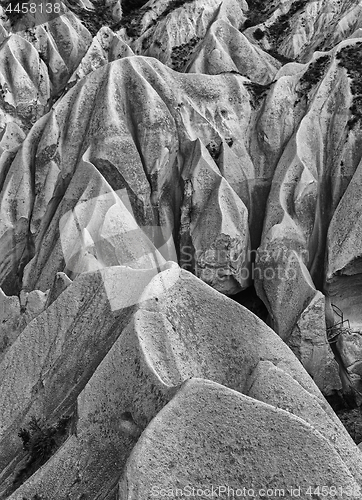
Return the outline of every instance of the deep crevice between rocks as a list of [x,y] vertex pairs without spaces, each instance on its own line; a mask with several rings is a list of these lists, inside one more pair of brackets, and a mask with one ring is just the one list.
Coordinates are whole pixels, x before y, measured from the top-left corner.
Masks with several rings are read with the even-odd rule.
[[253,284],[246,289],[230,297],[232,299],[241,305],[245,307],[257,316],[264,322],[267,323],[267,319],[269,314],[267,309],[265,305],[256,292],[255,286]]
[[[337,390],[332,393],[324,396],[331,407],[353,440],[357,444],[362,443],[362,406],[357,407],[340,391]],[[268,311],[264,303],[257,295],[254,284],[253,283],[250,287],[230,297],[233,300],[242,305],[252,312],[268,325]]]
[[347,401],[345,399],[340,391],[335,391],[329,395],[325,395],[325,397],[331,407],[355,443],[358,444],[362,442],[362,407],[355,408],[351,408]]

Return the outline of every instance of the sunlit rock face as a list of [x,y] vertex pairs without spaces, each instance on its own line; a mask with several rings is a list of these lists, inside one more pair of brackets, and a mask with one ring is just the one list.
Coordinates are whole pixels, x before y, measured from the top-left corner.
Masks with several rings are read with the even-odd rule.
[[[362,271],[361,220],[362,130],[362,10],[358,1],[292,0],[262,2],[258,0],[151,0],[131,8],[127,2],[84,0],[62,4],[62,14],[30,26],[27,18],[1,6],[0,57],[0,499],[147,499],[158,488],[225,482],[243,470],[242,484],[251,488],[269,483],[274,487],[333,482],[356,492],[361,487],[361,454],[323,397],[338,391],[362,403]],[[256,290],[267,324],[237,302]]]
[[[326,481],[338,480],[349,489],[359,489],[358,484],[345,466],[337,453],[333,452],[327,440],[304,421],[289,413],[238,393],[208,380],[193,379],[185,383],[174,398],[155,418],[144,432],[131,453],[119,491],[120,499],[150,498],[150,494],[173,490],[172,485],[176,483],[178,491],[192,492],[187,481],[191,479],[191,484],[198,484],[199,475],[216,479],[215,495],[233,491],[256,493],[257,489],[243,487],[238,475],[241,469],[247,477],[254,477],[255,484],[265,484],[267,480],[271,491],[278,489],[287,492],[290,481],[299,480],[302,488],[307,492],[309,482],[318,481],[321,477]],[[303,457],[311,452],[309,445],[318,450],[312,462],[325,465],[317,468],[305,463]],[[298,468],[289,474],[284,472],[291,460]],[[214,454],[213,449],[221,447],[221,459]],[[195,491],[208,492],[208,488],[195,487]],[[274,477],[270,481],[271,471]],[[275,431],[270,433],[271,426]]]

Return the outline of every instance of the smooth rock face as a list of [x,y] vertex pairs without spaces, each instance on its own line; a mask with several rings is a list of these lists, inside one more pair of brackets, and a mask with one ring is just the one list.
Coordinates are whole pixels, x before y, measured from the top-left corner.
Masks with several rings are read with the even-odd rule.
[[[102,272],[82,274],[60,294],[53,303],[27,326],[8,350],[1,363],[1,426],[0,430],[1,442],[2,495],[11,492],[12,481],[20,471],[24,458],[17,432],[33,415],[45,418],[49,425],[55,423],[64,415],[73,414],[76,404],[75,433],[78,438],[69,452],[71,456],[82,454],[85,461],[92,461],[93,452],[97,458],[100,448],[95,444],[94,452],[83,443],[83,423],[88,429],[90,416],[83,417],[83,405],[87,407],[86,416],[91,409],[84,400],[96,398],[100,405],[99,411],[106,408],[94,391],[100,391],[106,399],[105,382],[96,382],[98,375],[92,382],[97,389],[88,388],[89,397],[82,391],[104,360],[106,373],[100,368],[99,376],[107,378],[109,384],[121,382],[132,376],[131,369],[135,371],[134,362],[136,354],[132,357],[129,350],[123,350],[128,362],[118,365],[125,371],[111,379],[108,370],[113,371],[116,362],[112,356],[120,357],[115,353],[110,355],[112,364],[108,365],[107,354],[113,346],[117,353],[117,339],[132,316],[137,301],[127,305],[133,289],[135,297],[140,298],[145,284],[134,276],[130,276],[127,268],[119,268],[113,273]],[[106,285],[111,279],[117,287],[118,302],[124,295],[123,308],[116,309],[109,298]],[[58,488],[63,471],[50,474],[51,484],[45,481],[44,494],[55,495],[53,488]],[[92,477],[95,482],[95,496],[104,479],[95,478],[93,468],[88,475],[84,473],[84,482],[77,489],[87,489]],[[113,387],[110,392],[116,400],[113,410],[119,415],[119,391]],[[135,384],[130,381],[128,401],[134,394]],[[147,410],[143,410],[144,420],[152,417]],[[7,465],[11,462],[13,467],[8,471]],[[124,411],[131,411],[125,403]],[[120,449],[120,458],[126,453]],[[65,489],[64,495],[58,498],[67,498]],[[122,350],[128,341],[122,343]],[[107,425],[103,432],[109,432]],[[146,390],[141,383],[141,391]],[[95,432],[93,426],[90,434]],[[140,395],[141,407],[143,399]],[[100,443],[103,436],[99,435]]]
[[325,310],[325,297],[318,291],[315,296],[305,309],[301,314],[287,342],[289,346],[302,363],[306,370],[312,377],[317,386],[326,394],[330,394],[336,388],[340,388],[340,383],[338,375],[338,365],[335,360],[329,345],[326,333]]
[[[277,335],[246,309],[215,291],[191,274],[173,264],[139,289],[138,304],[115,311],[107,293],[107,281],[113,280],[119,294],[130,297],[130,289],[140,280],[129,280],[125,289],[122,276],[127,276],[127,268],[111,269],[81,275],[61,293],[51,305],[26,328],[7,353],[2,364],[2,450],[16,450],[16,456],[2,453],[3,466],[10,461],[20,464],[14,469],[18,474],[24,459],[16,434],[18,428],[25,425],[30,415],[44,415],[51,425],[63,415],[73,414],[72,430],[68,440],[54,453],[53,457],[10,497],[15,499],[41,492],[48,497],[63,499],[88,491],[92,498],[113,492],[127,459],[140,435],[168,401],[178,397],[178,388],[191,377],[200,377],[216,381],[222,388],[240,396],[255,386],[255,374],[261,362],[268,363],[280,373],[281,392],[253,394],[253,405],[258,399],[274,405],[280,396],[280,407],[287,397],[290,401],[289,412],[298,412],[297,401],[302,400],[310,425],[321,426],[322,417],[332,419],[334,432],[341,434],[335,448],[354,475],[359,476],[347,460],[352,460],[355,446],[332,413],[321,394],[293,354]],[[27,345],[26,356],[22,362],[22,377],[14,360],[19,358],[21,345]],[[12,477],[6,467],[2,482],[10,492]],[[45,336],[40,347],[36,332],[39,327]],[[37,399],[31,400],[31,388],[37,385]],[[109,312],[99,317],[91,312],[95,309]],[[97,342],[89,337],[89,331],[97,331]],[[38,364],[32,364],[33,351],[37,350]],[[54,328],[55,321],[64,326],[60,331]],[[19,381],[19,386],[7,385],[15,379]],[[319,409],[319,413],[311,413],[312,404]],[[67,305],[66,317],[61,315]],[[75,320],[79,315],[81,310],[81,322]],[[43,375],[36,374],[40,368]],[[13,401],[15,388],[17,396]]]
[[[65,14],[26,30],[26,18],[0,8],[0,499],[113,500],[120,498],[151,498],[152,486],[226,483],[259,488],[330,484],[341,486],[344,494],[362,484],[360,453],[321,395],[346,394],[362,403],[361,232],[362,6],[353,0],[251,0],[151,0],[142,6],[114,0],[75,0],[64,6]],[[236,302],[248,298],[249,288],[257,292],[267,325]]]
[[326,402],[321,400],[304,389],[300,387],[299,383],[283,370],[277,367],[268,361],[260,361],[250,378],[249,384],[250,388],[245,392],[248,396],[276,407],[281,408],[299,417],[307,422],[322,434],[330,444],[332,444],[337,452],[359,482],[361,479],[361,472],[359,455],[355,447],[351,450],[350,443],[351,438],[345,429],[341,430],[339,418],[334,413]]
[[328,247],[329,249],[327,275],[327,281],[329,288],[329,292],[332,297],[333,302],[341,308],[349,319],[352,326],[358,329],[362,322],[361,313],[358,307],[361,290],[360,280],[361,258],[362,254],[361,239],[362,206],[360,197],[356,196],[360,185],[362,173],[362,163],[359,163],[354,175],[345,192],[333,216],[328,232]]
[[[119,488],[119,498],[124,499],[145,499],[177,488],[186,491],[189,486],[204,489],[214,487],[255,489],[254,498],[263,498],[262,485],[268,484],[269,488],[283,488],[288,499],[292,497],[289,489],[291,484],[298,484],[303,492],[300,496],[306,498],[307,487],[322,480],[324,484],[341,484],[345,488],[358,488],[358,484],[345,464],[329,442],[314,428],[301,419],[285,411],[260,402],[208,380],[192,379],[184,384],[172,401],[161,411],[144,432],[132,452]],[[201,494],[201,498],[207,498],[207,493]]]

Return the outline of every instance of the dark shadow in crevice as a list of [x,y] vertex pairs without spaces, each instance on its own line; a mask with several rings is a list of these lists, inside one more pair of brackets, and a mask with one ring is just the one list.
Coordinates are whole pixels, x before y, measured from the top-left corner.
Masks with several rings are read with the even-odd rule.
[[121,2],[123,15],[126,15],[134,11],[143,7],[148,1],[149,0],[122,0]]
[[251,286],[244,290],[230,297],[232,299],[238,303],[242,305],[248,309],[261,319],[263,322],[267,323],[268,315],[268,310],[263,302],[258,296],[255,289],[255,286],[252,284]]
[[349,434],[356,444],[362,443],[362,407],[356,407],[348,401],[341,391],[334,390],[332,394],[328,395],[325,395],[325,397],[328,402]]

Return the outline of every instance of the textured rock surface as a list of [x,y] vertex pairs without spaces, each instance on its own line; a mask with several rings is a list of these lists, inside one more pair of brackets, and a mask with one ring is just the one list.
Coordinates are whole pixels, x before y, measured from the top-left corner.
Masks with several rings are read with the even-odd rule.
[[[321,395],[341,394],[362,401],[361,231],[362,99],[362,8],[359,1],[343,0],[152,0],[131,5],[125,0],[73,0],[62,5],[62,14],[29,26],[29,18],[0,9],[0,499],[69,500],[148,498],[153,485],[224,483],[256,487],[331,483],[345,490],[361,485],[361,454]],[[269,326],[230,298],[251,304]]]
[[[250,393],[251,414],[259,404],[256,399],[283,408],[286,420],[290,419],[290,436],[285,435],[286,442],[292,437],[295,420],[293,413],[308,421],[311,441],[315,433],[314,427],[320,430],[336,454],[336,469],[359,482],[360,454],[337,418],[293,354],[278,336],[246,309],[215,291],[175,264],[155,277],[145,289],[137,306],[112,312],[111,303],[104,294],[100,272],[82,275],[66,288],[49,308],[23,332],[22,344],[28,343],[27,354],[30,359],[32,350],[37,348],[38,356],[46,362],[38,385],[38,394],[25,415],[21,408],[30,405],[24,385],[19,404],[7,418],[9,422],[3,432],[4,450],[10,439],[16,440],[12,429],[24,423],[30,414],[45,415],[49,423],[76,408],[72,434],[47,463],[10,496],[15,499],[37,494],[60,499],[78,495],[85,491],[93,498],[113,492],[126,461],[141,433],[147,426],[169,400],[178,405],[179,387],[191,377],[201,377],[217,382],[219,388],[240,398],[243,392]],[[33,335],[40,320],[44,331],[46,323],[53,325],[55,316],[70,334],[66,338],[60,331],[56,334],[58,350],[51,349],[45,358],[48,347],[44,343],[41,351]],[[130,295],[129,289],[134,281],[129,281],[126,291],[121,284],[125,268],[108,268],[103,276],[103,283],[110,280],[118,284],[118,294]],[[7,380],[13,380],[10,350],[4,365],[4,374],[2,407],[7,409],[10,396],[6,394]],[[266,365],[277,371],[275,376],[268,375],[267,389],[258,388],[260,367]],[[110,312],[101,320],[90,312],[95,303],[104,310],[103,302]],[[99,325],[97,329],[97,344],[90,345],[91,339],[83,333],[93,329],[95,320]],[[73,357],[65,362],[64,356],[69,342],[82,357]],[[37,378],[25,361],[23,365],[30,388]],[[72,308],[67,310],[67,325],[60,315],[71,295],[75,298]],[[172,446],[164,440],[162,453],[172,461]],[[71,326],[79,307],[83,309],[81,326]],[[310,458],[304,455],[305,466],[320,473],[318,459],[311,468]],[[201,479],[208,469],[195,460],[195,470],[201,470]],[[181,402],[180,409],[198,411],[195,405],[188,406]],[[227,412],[227,406],[220,401],[220,408],[214,405],[216,414],[223,408]],[[189,413],[197,428],[205,419],[196,419]],[[203,394],[210,383],[205,380],[200,389]],[[260,463],[260,480],[262,485],[264,464]],[[188,470],[186,478],[193,482],[193,474]],[[86,350],[80,346],[86,339],[89,343]],[[232,456],[241,452],[236,444]],[[323,420],[332,422],[323,430]],[[54,344],[48,333],[49,348]],[[231,453],[227,450],[221,465]],[[167,427],[163,422],[160,427],[164,433]],[[23,458],[20,449],[16,460]],[[184,431],[177,424],[174,430]],[[218,425],[210,419],[210,426]],[[274,390],[267,390],[270,383]],[[222,314],[215,312],[218,306]],[[132,480],[138,480],[132,472]],[[273,425],[268,432],[273,434]],[[3,461],[11,459],[5,455]]]
[[[112,462],[113,474],[108,485],[103,485],[105,474],[111,475],[110,464],[104,463],[99,477],[95,474],[94,465],[99,459],[100,447],[106,448],[104,439],[106,435],[112,449],[118,438],[110,436],[110,423],[122,413],[119,404],[122,399],[116,386],[120,384],[128,394],[123,411],[135,411],[131,403],[136,385],[132,373],[137,367],[137,354],[133,354],[135,347],[126,348],[130,341],[126,340],[118,347],[118,339],[134,312],[135,304],[145,288],[144,282],[125,268],[119,267],[81,275],[61,293],[50,306],[27,326],[8,350],[1,363],[1,444],[2,494],[11,491],[13,481],[19,474],[25,462],[17,432],[32,416],[44,417],[49,425],[55,423],[64,415],[73,414],[76,406],[74,429],[77,438],[64,456],[61,448],[62,460],[74,460],[72,475],[82,468],[83,483],[75,488],[81,491],[88,490],[96,496],[101,489],[110,490],[114,487],[114,476],[121,465]],[[68,490],[62,485],[62,497],[57,489],[63,483],[59,473],[53,471],[43,487],[44,494],[64,499],[74,486],[70,484]],[[146,422],[152,416],[147,409],[141,410],[145,400],[141,393],[138,397],[141,407],[138,411]],[[114,286],[119,307],[114,307],[114,302],[107,291],[110,281]],[[96,432],[94,418],[99,412],[107,420],[98,422],[100,427]],[[114,460],[114,453],[108,447],[105,451],[108,460]],[[146,394],[150,389],[139,382],[140,390]],[[119,452],[121,461],[125,459],[125,452],[121,446]],[[92,433],[98,434],[97,443],[93,443]],[[120,348],[126,362],[119,360]],[[123,373],[114,372],[116,364]],[[150,398],[156,406],[156,395]],[[115,398],[114,404],[110,402],[109,397]],[[134,300],[128,306],[133,293]],[[93,408],[96,400],[99,408]],[[110,416],[112,411],[116,412],[115,417]],[[94,466],[86,466],[87,461]],[[104,401],[99,400],[101,393]],[[109,383],[109,395],[106,389]],[[11,470],[6,466],[11,463]]]
[[[287,498],[291,498],[290,484],[299,484],[304,498],[309,485],[316,484],[321,480],[326,484],[336,483],[352,489],[359,487],[350,472],[331,445],[318,431],[301,419],[285,411],[260,402],[207,380],[194,379],[186,383],[174,398],[157,416],[145,431],[132,452],[120,488],[120,499],[148,498],[178,488],[187,492],[190,484],[202,491],[211,487],[224,486],[235,489],[255,490],[249,497],[262,498],[259,492],[266,483],[271,490],[284,488]],[[305,460],[306,456],[313,456],[312,463]],[[207,493],[199,497],[207,498]]]
[[307,371],[313,378],[318,387],[326,394],[330,394],[334,388],[340,388],[337,366],[328,343],[325,327],[325,300],[322,294],[318,292],[302,313],[295,325],[287,343],[304,366]]

